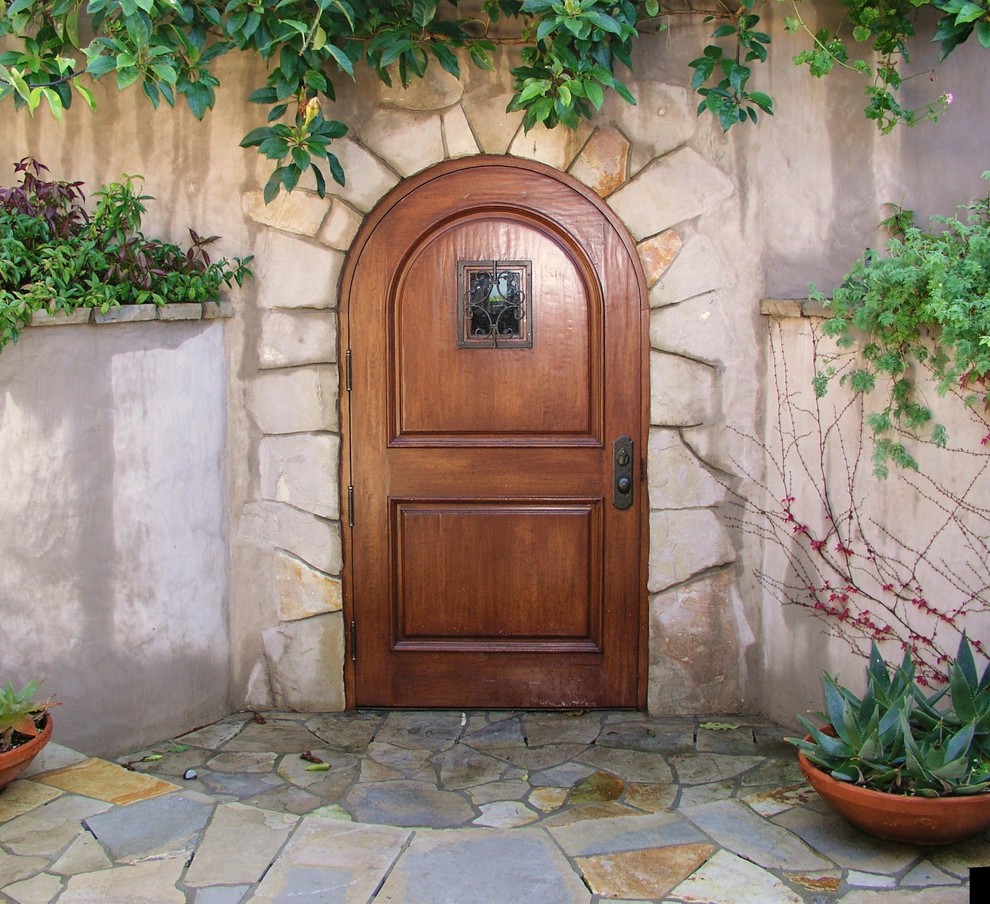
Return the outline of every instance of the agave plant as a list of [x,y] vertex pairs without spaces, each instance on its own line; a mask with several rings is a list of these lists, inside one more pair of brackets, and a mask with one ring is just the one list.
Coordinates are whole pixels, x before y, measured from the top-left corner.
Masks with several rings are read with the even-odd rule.
[[43,725],[43,716],[48,709],[59,704],[52,699],[42,700],[34,700],[40,683],[32,680],[19,691],[15,691],[11,682],[4,688],[0,687],[0,753],[15,746],[14,739],[15,733],[30,739],[38,735]]
[[916,682],[914,665],[908,652],[892,674],[874,642],[867,670],[867,690],[861,699],[830,676],[824,675],[826,712],[815,712],[819,725],[799,716],[808,738],[788,738],[813,764],[834,778],[884,792],[932,797],[980,793],[990,790],[990,663],[980,678],[968,640],[964,634],[955,660],[949,664],[947,686],[930,695]]

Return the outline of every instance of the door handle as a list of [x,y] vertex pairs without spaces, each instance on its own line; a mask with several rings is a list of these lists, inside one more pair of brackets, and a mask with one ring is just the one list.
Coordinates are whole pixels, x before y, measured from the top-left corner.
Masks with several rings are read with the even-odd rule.
[[633,474],[634,450],[633,440],[624,434],[613,442],[613,503],[616,508],[622,510],[630,508],[633,502],[634,482]]

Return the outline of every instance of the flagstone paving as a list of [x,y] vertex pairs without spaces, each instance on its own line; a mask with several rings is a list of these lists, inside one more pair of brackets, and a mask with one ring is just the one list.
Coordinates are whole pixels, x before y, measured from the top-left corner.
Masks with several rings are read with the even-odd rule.
[[990,865],[990,832],[958,845],[927,849],[867,837],[830,811],[803,782],[783,729],[759,720],[654,718],[631,712],[366,712],[342,714],[244,713],[110,761],[87,757],[51,743],[23,778],[0,793],[0,902],[19,904],[248,904],[307,901],[322,904],[590,904],[602,901],[677,904],[961,904],[969,900],[968,869]]

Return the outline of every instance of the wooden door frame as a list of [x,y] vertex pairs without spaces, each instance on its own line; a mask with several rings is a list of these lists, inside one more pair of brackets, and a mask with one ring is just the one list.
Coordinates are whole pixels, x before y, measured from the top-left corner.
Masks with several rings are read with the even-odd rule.
[[[454,173],[482,167],[504,167],[549,177],[566,189],[576,192],[597,209],[614,230],[627,253],[637,281],[639,302],[641,406],[639,434],[640,492],[648,495],[647,462],[650,398],[649,355],[649,309],[646,281],[635,243],[622,221],[601,198],[586,186],[567,174],[536,161],[508,156],[479,155],[442,162],[401,182],[381,199],[365,217],[346,255],[341,275],[338,298],[338,351],[341,452],[340,469],[343,607],[345,645],[344,670],[345,707],[355,709],[355,671],[350,627],[354,621],[352,535],[349,524],[349,488],[351,484],[351,401],[348,389],[348,352],[350,348],[349,315],[354,277],[362,252],[377,227],[398,203],[428,183]],[[641,506],[637,698],[637,709],[646,710],[649,656],[649,611],[647,585],[649,558],[649,500],[645,495]]]

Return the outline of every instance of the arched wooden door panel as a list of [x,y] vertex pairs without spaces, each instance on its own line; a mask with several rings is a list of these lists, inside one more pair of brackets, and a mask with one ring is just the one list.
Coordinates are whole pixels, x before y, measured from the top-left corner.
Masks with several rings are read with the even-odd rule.
[[[476,158],[443,165],[400,186],[369,216],[351,251],[342,284],[341,345],[345,351],[344,440],[346,615],[351,624],[347,680],[350,703],[361,706],[484,707],[638,706],[643,702],[643,499],[644,293],[632,246],[598,201],[545,167],[507,158]],[[633,448],[616,470],[616,439],[631,437]],[[632,474],[632,493],[620,494],[616,505],[616,480],[626,471]]]

